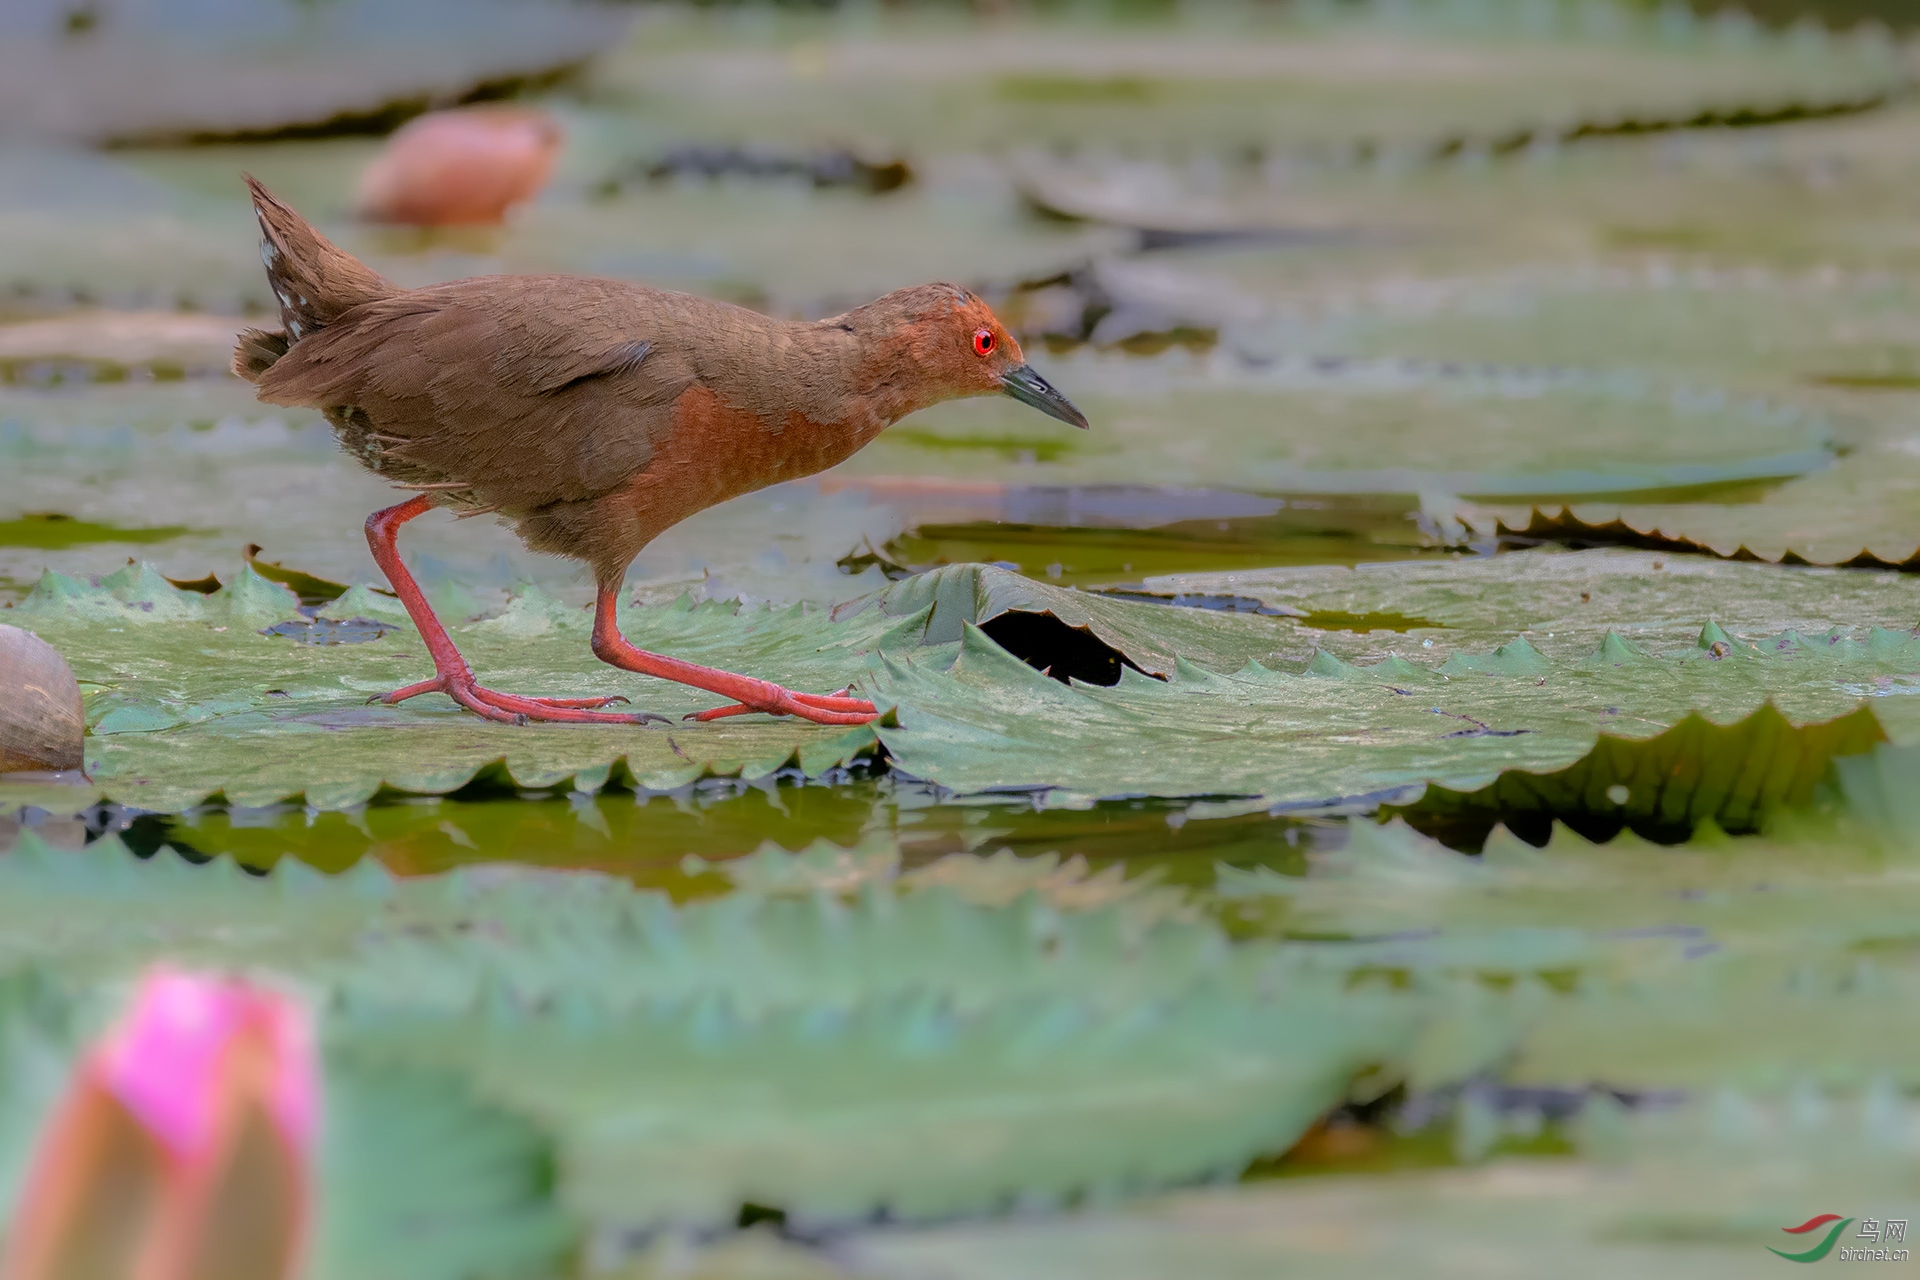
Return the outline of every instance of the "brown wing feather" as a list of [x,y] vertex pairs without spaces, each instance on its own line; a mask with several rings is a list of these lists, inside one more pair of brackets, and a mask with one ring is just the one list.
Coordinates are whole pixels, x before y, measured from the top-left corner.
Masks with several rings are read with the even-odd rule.
[[698,373],[676,338],[701,322],[697,312],[725,305],[613,282],[573,277],[490,277],[409,291],[354,308],[294,346],[260,375],[260,397],[272,403],[312,405],[328,411],[347,446],[371,468],[400,482],[436,489],[451,500],[514,514],[610,492],[645,469],[670,427],[671,407]]

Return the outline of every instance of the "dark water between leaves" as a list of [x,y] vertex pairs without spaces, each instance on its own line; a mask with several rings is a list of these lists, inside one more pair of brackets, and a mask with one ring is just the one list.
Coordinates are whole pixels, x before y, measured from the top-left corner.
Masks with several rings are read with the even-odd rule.
[[[609,873],[684,899],[725,891],[730,882],[711,867],[770,846],[797,853],[823,841],[846,850],[871,842],[898,848],[904,870],[959,852],[1080,857],[1095,869],[1123,866],[1129,876],[1150,874],[1166,885],[1212,886],[1217,863],[1301,871],[1306,850],[1341,837],[1340,824],[1251,813],[1197,817],[1186,801],[1114,801],[1081,809],[1045,808],[1026,796],[979,797],[954,803],[916,784],[883,777],[846,781],[749,784],[716,777],[669,794],[522,792],[477,784],[451,796],[386,799],[349,811],[310,812],[295,804],[243,811],[213,805],[181,815],[146,814],[104,806],[79,817],[31,815],[29,824],[52,843],[73,846],[112,830],[142,855],[167,847],[191,858],[231,857],[248,868],[265,871],[286,856],[332,872],[372,856],[402,875],[433,874],[464,865],[504,860]],[[0,849],[9,846],[23,827],[19,818],[0,818]]]
[[[1420,543],[1407,500],[1394,497],[1259,498],[1253,495],[1228,495],[1238,501],[1214,504],[1220,516],[1160,518],[1168,491],[1148,491],[1163,503],[1139,502],[1136,510],[1090,511],[1080,523],[1001,520],[923,524],[887,545],[888,558],[915,568],[966,562],[997,562],[1036,577],[1081,587],[1129,583],[1154,575],[1406,559],[1435,553]],[[1249,505],[1268,508],[1258,514],[1230,514]]]

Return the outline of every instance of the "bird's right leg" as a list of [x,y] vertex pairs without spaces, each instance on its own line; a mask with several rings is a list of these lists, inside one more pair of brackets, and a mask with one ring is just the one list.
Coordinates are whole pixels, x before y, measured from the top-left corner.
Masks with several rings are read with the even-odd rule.
[[378,701],[390,704],[433,691],[444,693],[462,706],[490,720],[508,723],[545,722],[626,723],[665,722],[665,718],[651,713],[618,713],[589,710],[627,699],[617,696],[590,698],[540,698],[509,695],[481,687],[397,553],[396,538],[400,526],[431,509],[431,500],[424,495],[375,513],[366,521],[366,533],[374,558],[407,611],[433,660],[437,676],[388,693]]
[[772,682],[729,672],[636,648],[619,630],[617,618],[617,585],[602,584],[598,593],[592,643],[594,653],[605,662],[623,669],[680,683],[735,700],[732,704],[691,714],[686,719],[709,721],[741,714],[762,713],[778,716],[790,715],[816,723],[831,725],[856,725],[869,723],[878,717],[874,702],[849,695],[848,691],[824,696],[790,690]]

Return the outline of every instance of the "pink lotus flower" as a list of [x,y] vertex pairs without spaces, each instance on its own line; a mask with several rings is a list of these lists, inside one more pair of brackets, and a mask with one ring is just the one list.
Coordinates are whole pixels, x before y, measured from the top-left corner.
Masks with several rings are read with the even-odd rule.
[[542,111],[510,105],[493,105],[433,112],[413,120],[396,132],[361,176],[357,205],[360,215],[368,220],[425,226],[498,224],[510,207],[535,195],[547,182],[563,137],[557,123]]
[[312,1162],[320,1114],[320,1088],[311,1024],[304,1009],[286,996],[245,982],[161,967],[144,976],[131,1009],[83,1059],[42,1135],[8,1233],[0,1278],[16,1280],[288,1280],[299,1271],[312,1218]]

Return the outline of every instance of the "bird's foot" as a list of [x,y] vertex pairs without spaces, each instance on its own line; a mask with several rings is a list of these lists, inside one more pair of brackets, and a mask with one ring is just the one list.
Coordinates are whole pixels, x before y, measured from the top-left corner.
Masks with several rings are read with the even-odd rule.
[[768,683],[764,689],[765,697],[686,715],[684,719],[705,722],[738,715],[758,712],[777,716],[794,715],[818,724],[839,725],[866,724],[877,717],[877,709],[870,700],[849,696],[850,690],[844,689],[833,695],[818,695],[796,692]]
[[405,687],[371,700],[391,705],[425,693],[443,692],[461,706],[488,719],[504,723],[523,724],[534,722],[615,724],[672,723],[667,717],[647,712],[620,713],[591,710],[629,699],[619,695],[581,698],[545,698],[505,694],[476,685],[470,673],[460,677],[440,676]]

